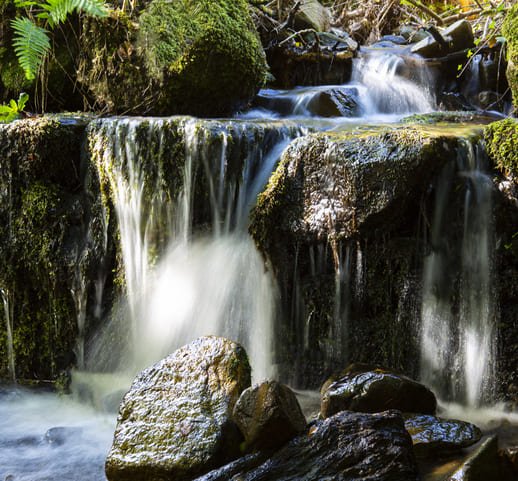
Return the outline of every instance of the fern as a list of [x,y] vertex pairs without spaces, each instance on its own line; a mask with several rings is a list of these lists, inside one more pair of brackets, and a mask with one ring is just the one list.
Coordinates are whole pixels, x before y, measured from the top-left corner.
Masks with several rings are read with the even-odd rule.
[[[15,53],[27,79],[33,80],[37,74],[45,56],[50,49],[49,32],[28,18],[22,18],[18,17],[10,23],[15,33],[13,44]],[[51,30],[59,24],[64,23],[69,15],[75,11],[82,12],[94,17],[105,17],[110,13],[103,0],[48,0],[44,2],[37,0],[13,0],[18,8],[35,8],[41,10],[35,17],[46,21]]]
[[68,16],[75,11],[79,12],[83,12],[91,16],[100,17],[104,17],[108,15],[108,11],[103,1],[101,0],[46,0],[46,3],[40,3],[39,6],[45,11],[38,15],[41,18],[47,19],[49,21],[49,25],[52,27],[65,22]]
[[41,65],[45,56],[49,51],[51,47],[48,35],[48,31],[43,28],[36,25],[27,18],[18,18],[11,21],[11,25],[15,33],[13,43],[14,50],[20,65],[24,71],[27,79],[31,80],[35,79]]

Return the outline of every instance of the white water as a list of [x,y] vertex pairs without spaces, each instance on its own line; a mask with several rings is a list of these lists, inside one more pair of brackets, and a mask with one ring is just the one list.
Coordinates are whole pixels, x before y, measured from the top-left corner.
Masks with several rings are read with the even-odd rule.
[[[358,84],[359,96],[363,115],[370,116],[382,113],[387,114],[405,114],[430,112],[436,109],[434,98],[430,89],[436,83],[424,66],[418,68],[414,65],[407,66],[404,58],[389,53],[369,54],[356,61],[353,71],[353,84]],[[404,76],[405,71],[412,72],[415,78],[409,79]]]
[[[142,135],[142,125],[138,120],[120,119],[100,123],[98,142],[110,141],[101,159],[101,169],[108,174],[118,219],[132,336],[127,349],[122,354],[122,367],[133,371],[139,370],[160,359],[182,345],[202,335],[221,335],[242,343],[249,354],[255,379],[272,377],[275,373],[273,354],[273,321],[275,310],[275,286],[270,273],[265,270],[264,262],[246,231],[249,211],[268,179],[280,155],[291,139],[304,131],[289,124],[278,126],[256,124],[252,130],[248,124],[236,122],[207,122],[185,119],[179,125],[185,144],[185,162],[182,175],[183,185],[176,198],[163,184],[149,189],[142,168],[146,161],[145,144],[137,137]],[[200,234],[193,230],[196,181],[200,181],[199,176],[204,176],[211,219],[209,232]],[[161,143],[169,126],[164,119],[150,119],[148,137],[159,139],[159,158],[153,162],[166,162],[166,148]],[[240,173],[230,172],[230,161],[235,162],[236,150],[243,165]],[[166,240],[161,253],[154,241],[157,235],[165,236]],[[146,192],[152,192],[151,201],[146,197]],[[110,347],[103,343],[103,351]]]
[[9,377],[12,382],[16,381],[16,377],[15,362],[13,340],[13,321],[11,299],[10,301],[9,291],[4,289],[0,288],[0,295],[2,299],[4,319],[5,319],[7,347],[8,367],[8,371]]
[[[18,481],[102,481],[106,479],[104,473],[104,459],[111,444],[115,422],[114,417],[101,414],[92,408],[76,402],[68,396],[59,397],[54,394],[36,394],[20,390],[0,391],[0,480]],[[59,439],[46,434],[51,428],[64,428],[59,435]]]
[[[446,227],[443,220],[451,186],[451,172],[444,172],[438,188],[432,231],[432,251],[425,260],[424,269],[421,340],[421,375],[423,382],[431,386],[443,398],[465,403],[472,407],[479,406],[491,399],[493,388],[496,340],[495,335],[495,309],[491,285],[493,245],[492,228],[491,178],[484,173],[483,148],[467,141],[459,153],[459,175],[465,180],[466,186],[464,201],[464,224],[462,237],[460,273],[454,273],[446,251]],[[458,275],[460,285],[455,295],[454,277]],[[458,309],[453,303],[454,295],[458,296]]]
[[[291,90],[283,90],[267,89],[260,92],[260,107],[242,114],[242,118],[250,119],[255,118],[270,119],[289,118],[305,122],[309,119],[320,119],[322,129],[353,123],[360,123],[398,122],[404,115],[432,112],[437,109],[433,88],[435,81],[431,72],[421,63],[417,65],[412,57],[405,58],[392,53],[371,52],[354,61],[351,81],[347,84],[304,87],[298,87]],[[330,111],[330,103],[335,105]]]

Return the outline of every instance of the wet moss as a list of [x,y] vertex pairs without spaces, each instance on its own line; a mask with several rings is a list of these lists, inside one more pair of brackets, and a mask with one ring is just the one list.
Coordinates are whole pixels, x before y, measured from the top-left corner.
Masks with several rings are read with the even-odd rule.
[[[0,288],[8,293],[9,304],[12,311],[13,341],[17,379],[54,379],[75,363],[74,349],[77,335],[77,314],[72,292],[77,275],[95,268],[97,248],[101,234],[92,226],[87,237],[89,221],[93,215],[92,200],[83,189],[81,169],[81,142],[84,125],[64,125],[55,120],[43,118],[19,121],[0,127],[0,221],[5,228],[4,234],[0,240],[0,261],[3,267],[0,273]],[[0,329],[0,377],[7,376],[7,341],[4,329]],[[5,321],[2,309],[0,316],[3,326]],[[93,291],[87,295],[94,297]]]
[[503,26],[502,31],[507,40],[508,50],[508,58],[507,77],[513,96],[513,101],[515,108],[518,108],[518,4],[515,4],[508,13]]
[[518,141],[518,120],[509,118],[502,121],[493,123],[489,125],[485,128],[484,135],[486,143],[486,148],[490,158],[496,166],[503,174],[518,178],[518,153],[517,149]]

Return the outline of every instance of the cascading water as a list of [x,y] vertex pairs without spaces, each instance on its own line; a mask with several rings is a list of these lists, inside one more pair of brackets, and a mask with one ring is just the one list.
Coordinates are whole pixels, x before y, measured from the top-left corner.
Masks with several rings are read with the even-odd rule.
[[5,322],[7,337],[6,336],[7,342],[8,370],[9,376],[11,381],[15,382],[16,380],[15,359],[14,355],[13,338],[13,320],[12,307],[9,294],[7,290],[0,288],[0,295],[2,299],[3,311]]
[[[275,304],[273,282],[269,273],[265,272],[263,260],[246,232],[249,211],[272,171],[282,151],[292,138],[302,133],[304,129],[288,124],[251,124],[236,122],[208,122],[186,119],[166,120],[153,118],[143,127],[141,121],[122,119],[103,121],[91,129],[91,139],[103,145],[103,153],[98,159],[101,171],[108,176],[119,223],[121,249],[125,273],[129,312],[132,323],[132,338],[121,362],[135,369],[140,369],[196,337],[209,334],[222,335],[239,341],[245,345],[251,358],[256,378],[273,376],[273,320]],[[172,131],[182,139],[184,151],[175,153],[185,159],[176,193],[166,175],[158,174],[151,186],[143,171],[154,161],[158,166],[173,161],[165,139]],[[210,235],[198,235],[192,226],[199,222],[209,226]],[[197,204],[201,184],[206,193],[202,205]],[[152,138],[155,143],[153,160],[148,152]]]
[[[358,84],[360,103],[363,115],[372,115],[382,113],[398,114],[423,113],[435,110],[435,103],[431,88],[435,83],[430,72],[424,66],[418,69],[413,65],[407,65],[403,57],[389,53],[370,53],[357,60],[353,72],[353,84]],[[406,78],[404,73],[411,73],[415,78]]]
[[492,180],[485,172],[485,152],[483,146],[466,140],[458,153],[459,175],[465,180],[464,217],[459,273],[454,272],[449,258],[445,220],[445,215],[452,184],[452,165],[446,167],[438,186],[431,238],[432,251],[425,260],[424,269],[421,340],[421,376],[424,382],[431,386],[444,398],[462,402],[474,407],[490,400],[494,386],[495,338],[495,309],[491,282],[493,241],[492,236]]

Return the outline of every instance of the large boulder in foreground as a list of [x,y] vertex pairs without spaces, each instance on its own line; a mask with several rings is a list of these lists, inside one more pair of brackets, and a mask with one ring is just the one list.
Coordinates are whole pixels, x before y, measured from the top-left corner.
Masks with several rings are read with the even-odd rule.
[[[400,413],[390,411],[378,414],[363,414],[348,412],[343,412],[323,421],[316,422],[307,433],[295,438],[263,463],[261,456],[248,458],[207,474],[197,481],[257,481],[262,480],[275,481],[316,480],[339,481],[411,481],[419,479],[410,437],[404,427],[404,423]],[[254,460],[259,463],[255,468],[250,466]]]
[[239,455],[240,433],[230,417],[234,406],[242,391],[250,386],[250,368],[245,350],[239,345],[227,339],[216,337],[203,337],[179,349],[168,357],[140,373],[123,399],[120,409],[112,447],[106,461],[106,473],[109,481],[161,481],[165,479],[187,480],[225,463]]
[[234,420],[245,437],[246,447],[250,449],[265,450],[278,448],[306,429],[307,423],[294,392],[288,387],[276,381],[269,380],[244,390],[235,406],[233,416]]
[[363,412],[379,412],[391,409],[395,409],[405,412],[432,414],[436,412],[437,402],[435,396],[427,387],[402,375],[384,369],[374,368],[360,364],[352,364],[339,375],[336,380],[331,380],[325,383],[322,389],[321,414],[325,419],[340,411],[347,410]]
[[518,4],[515,4],[508,13],[503,26],[502,31],[503,35],[506,37],[508,48],[508,57],[507,76],[508,82],[512,92],[513,98],[513,102],[515,109],[518,108]]
[[457,420],[443,419],[429,415],[418,415],[414,416],[408,416],[405,420],[405,426],[412,438],[414,449],[416,456],[429,456],[446,455],[470,446],[478,442],[482,438],[482,433],[478,427],[468,422]]
[[144,3],[145,7],[129,14],[117,10],[108,20],[85,19],[83,31],[84,54],[80,67],[79,80],[90,92],[98,106],[114,112],[165,114],[188,114],[202,116],[214,116],[228,114],[248,103],[262,84],[266,71],[265,57],[245,0],[199,0],[195,2],[152,0]]

